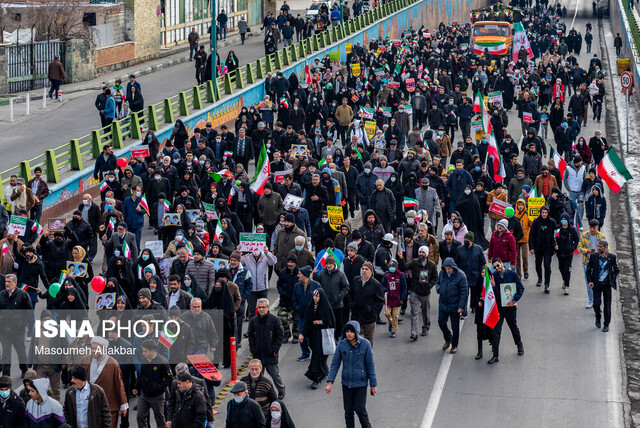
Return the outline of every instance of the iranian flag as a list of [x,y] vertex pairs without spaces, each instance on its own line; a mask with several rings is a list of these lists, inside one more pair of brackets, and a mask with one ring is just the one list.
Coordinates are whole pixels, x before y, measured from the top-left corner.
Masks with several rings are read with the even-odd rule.
[[122,252],[125,257],[130,259],[131,257],[131,250],[129,246],[126,241],[123,244],[122,248]]
[[564,160],[554,148],[550,146],[550,150],[551,152],[550,154],[552,159],[553,159],[556,166],[560,172],[562,178],[563,178],[565,169],[566,169],[567,165],[566,161]]
[[512,51],[513,55],[513,61],[517,63],[518,57],[518,53],[521,47],[523,47],[528,51],[527,59],[533,58],[534,55],[531,48],[528,38],[524,29],[521,22],[514,22],[514,30],[513,47]]
[[112,216],[109,220],[109,221],[108,225],[111,231],[113,232],[116,226],[116,219],[113,217]]
[[5,241],[2,246],[2,256],[4,257],[6,253],[10,252],[9,251],[9,247]]
[[[581,232],[579,224],[580,219],[578,215],[579,210],[575,210],[573,221],[573,224],[576,229],[577,233],[579,237],[581,236]],[[576,250],[574,250],[574,254],[579,254],[580,252],[580,250],[576,248]]]
[[58,283],[62,285],[63,285],[65,281],[68,276],[68,270],[62,270],[60,275]]
[[24,285],[20,288],[24,291],[28,291],[28,290],[31,286],[26,284],[22,284]]
[[108,185],[104,180],[100,182],[99,187],[101,192],[107,191],[105,190],[110,187]]
[[193,257],[193,244],[189,241],[187,241],[185,245],[186,250],[187,249],[189,258],[190,257]]
[[419,205],[418,201],[414,199],[406,197],[404,197],[403,204],[404,208],[418,207]]
[[492,130],[491,129],[490,117],[487,111],[487,109],[480,91],[478,91],[475,98],[474,103],[473,111],[477,113],[481,113],[483,126],[483,133],[490,134]]
[[271,173],[269,159],[267,155],[266,148],[265,144],[263,143],[260,154],[255,175],[251,183],[250,189],[260,196],[264,193],[264,186],[267,182],[270,174]]
[[220,220],[218,217],[217,223],[214,234],[214,241],[219,240],[221,239],[221,235],[223,232],[223,231]]
[[171,205],[167,199],[164,199],[163,206],[165,211],[168,212],[170,208]]
[[176,339],[176,336],[169,335],[166,331],[162,331],[158,337],[158,341],[162,344],[168,349],[170,349],[174,343]]
[[508,51],[508,47],[505,41],[475,41],[473,44],[473,50],[474,54],[479,55],[484,55],[487,49],[490,55],[505,55]]
[[322,158],[318,164],[318,168],[321,169],[326,165],[326,158]]
[[500,318],[494,292],[490,280],[490,273],[489,269],[485,266],[485,282],[482,294],[484,301],[483,323],[489,327],[494,328]]
[[289,108],[289,103],[287,98],[286,97],[282,97],[280,100],[280,104],[286,109],[288,110]]
[[141,280],[143,279],[143,270],[142,266],[138,265],[138,279]]
[[493,164],[494,180],[497,182],[501,182],[506,175],[505,169],[500,155],[499,150],[495,136],[492,131],[489,140],[488,150],[488,154],[493,157]]
[[537,187],[535,184],[528,194],[527,199],[533,197],[533,198],[537,197]]
[[221,180],[226,176],[232,175],[232,173],[226,168],[222,170],[217,172],[210,172],[208,173],[211,178],[217,183]]
[[150,217],[150,212],[148,204],[145,195],[143,195],[141,199],[139,204],[146,212]]
[[325,252],[323,256],[318,262],[316,266],[321,265],[324,269],[326,266],[326,261],[329,256],[333,256],[335,260],[337,269],[338,268],[340,268],[340,263],[339,259],[335,255],[331,248],[328,248]]
[[627,181],[632,179],[632,176],[626,168],[621,160],[616,153],[613,148],[610,148],[605,155],[599,164],[597,170],[598,174],[608,185],[610,189],[618,194],[622,187]]
[[304,79],[304,84],[303,82],[300,86],[304,88],[308,87],[312,82],[312,78],[311,76],[309,64],[305,66]]
[[34,220],[33,225],[31,229],[32,231],[37,233],[38,235],[42,235],[44,232],[44,230],[37,220]]

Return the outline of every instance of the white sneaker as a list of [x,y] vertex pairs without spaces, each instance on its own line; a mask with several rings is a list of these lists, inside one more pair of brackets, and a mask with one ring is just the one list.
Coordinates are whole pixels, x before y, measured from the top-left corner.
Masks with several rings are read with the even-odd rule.
[[589,301],[585,308],[586,309],[591,309],[593,306],[593,302]]

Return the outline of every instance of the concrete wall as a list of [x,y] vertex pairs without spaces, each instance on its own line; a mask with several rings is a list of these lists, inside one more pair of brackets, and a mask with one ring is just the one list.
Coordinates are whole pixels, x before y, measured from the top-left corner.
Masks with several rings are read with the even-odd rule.
[[[631,32],[624,8],[621,2],[626,0],[610,0],[610,17],[612,29],[615,37],[615,33],[620,33],[623,42],[622,51],[622,58],[629,58],[631,71],[634,76],[634,81],[635,85],[634,94],[640,101],[640,91],[638,91],[638,86],[640,82],[640,58],[638,55],[637,47],[631,37]],[[617,70],[609,70],[614,74]]]
[[137,61],[143,61],[154,58],[159,54],[161,45],[160,30],[160,18],[156,15],[158,4],[158,0],[125,0],[125,29],[126,41],[130,41],[135,42],[135,57]]
[[[402,30],[410,27],[418,28],[425,23],[430,23],[429,27],[436,27],[440,21],[448,22],[456,20],[461,23],[468,22],[470,10],[486,5],[485,0],[424,0],[400,11],[384,20],[378,22],[282,70],[285,77],[295,72],[300,76],[304,71],[305,65],[316,58],[322,58],[332,52],[340,52],[342,62],[346,61],[345,47],[347,43],[367,45],[372,38],[377,39],[388,36],[393,39],[401,36]],[[203,126],[210,121],[215,128],[223,124],[233,122],[238,116],[243,106],[253,105],[264,98],[264,82],[260,81],[251,85],[229,97],[187,117],[182,119],[190,133],[195,127]],[[86,192],[97,196],[99,180],[93,179],[93,165],[56,185],[50,186],[51,193],[43,202],[43,218],[53,218],[76,208],[81,202],[81,195]],[[169,137],[173,128],[173,123],[155,132],[160,142]],[[139,145],[139,141],[117,152],[115,156],[128,158],[132,147]]]
[[[66,61],[65,68],[67,75],[67,83],[71,83],[93,79],[97,77],[96,64],[96,52],[94,40],[77,39],[73,39],[66,42]],[[64,87],[61,88],[64,92]]]
[[6,54],[4,48],[0,47],[0,93],[8,93],[8,58]]

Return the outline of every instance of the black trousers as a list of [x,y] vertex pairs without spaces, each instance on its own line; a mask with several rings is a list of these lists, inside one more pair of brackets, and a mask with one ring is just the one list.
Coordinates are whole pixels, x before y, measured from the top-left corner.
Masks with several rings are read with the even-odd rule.
[[560,272],[565,286],[569,288],[570,282],[572,262],[573,256],[558,256],[558,260]]
[[346,428],[355,428],[354,412],[357,414],[362,428],[370,428],[371,426],[366,409],[367,386],[352,388],[342,385],[343,393],[343,403],[345,414],[345,420]]
[[521,336],[516,320],[517,308],[513,307],[511,308],[500,308],[500,319],[493,329],[493,334],[492,345],[493,355],[497,357],[499,356],[499,347],[503,322],[506,320],[513,337],[514,343],[518,346],[522,345]]
[[466,139],[466,137],[470,136],[470,121],[465,120],[461,120],[460,122],[461,132],[462,130],[463,139]]
[[349,140],[347,139],[348,135],[348,126],[343,126],[338,124],[338,133],[340,138],[342,142],[343,147],[345,147],[349,144]]
[[347,195],[346,202],[343,206],[343,216],[345,220],[349,218],[348,215],[350,212],[352,217],[354,216],[356,207],[356,200],[355,189],[348,189]]
[[542,267],[543,261],[545,270],[544,275],[544,284],[546,285],[550,283],[551,271],[551,264],[552,252],[548,251],[541,252],[536,250],[535,255],[535,267],[538,281],[542,281]]
[[593,307],[596,318],[599,321],[601,318],[601,306],[604,302],[604,326],[609,326],[611,319],[611,307],[612,293],[610,285],[595,285],[593,289],[594,296],[593,303]]
[[343,316],[343,308],[334,308],[333,311],[335,319],[335,325],[334,332],[337,339],[341,336],[344,325],[345,324]]

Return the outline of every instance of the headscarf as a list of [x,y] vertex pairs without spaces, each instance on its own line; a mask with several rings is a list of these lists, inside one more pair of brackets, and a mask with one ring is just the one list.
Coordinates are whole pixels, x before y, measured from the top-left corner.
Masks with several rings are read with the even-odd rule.
[[78,257],[73,257],[75,263],[83,263],[84,260],[86,256],[86,252],[84,248],[79,245],[76,246],[72,248],[78,252]]

